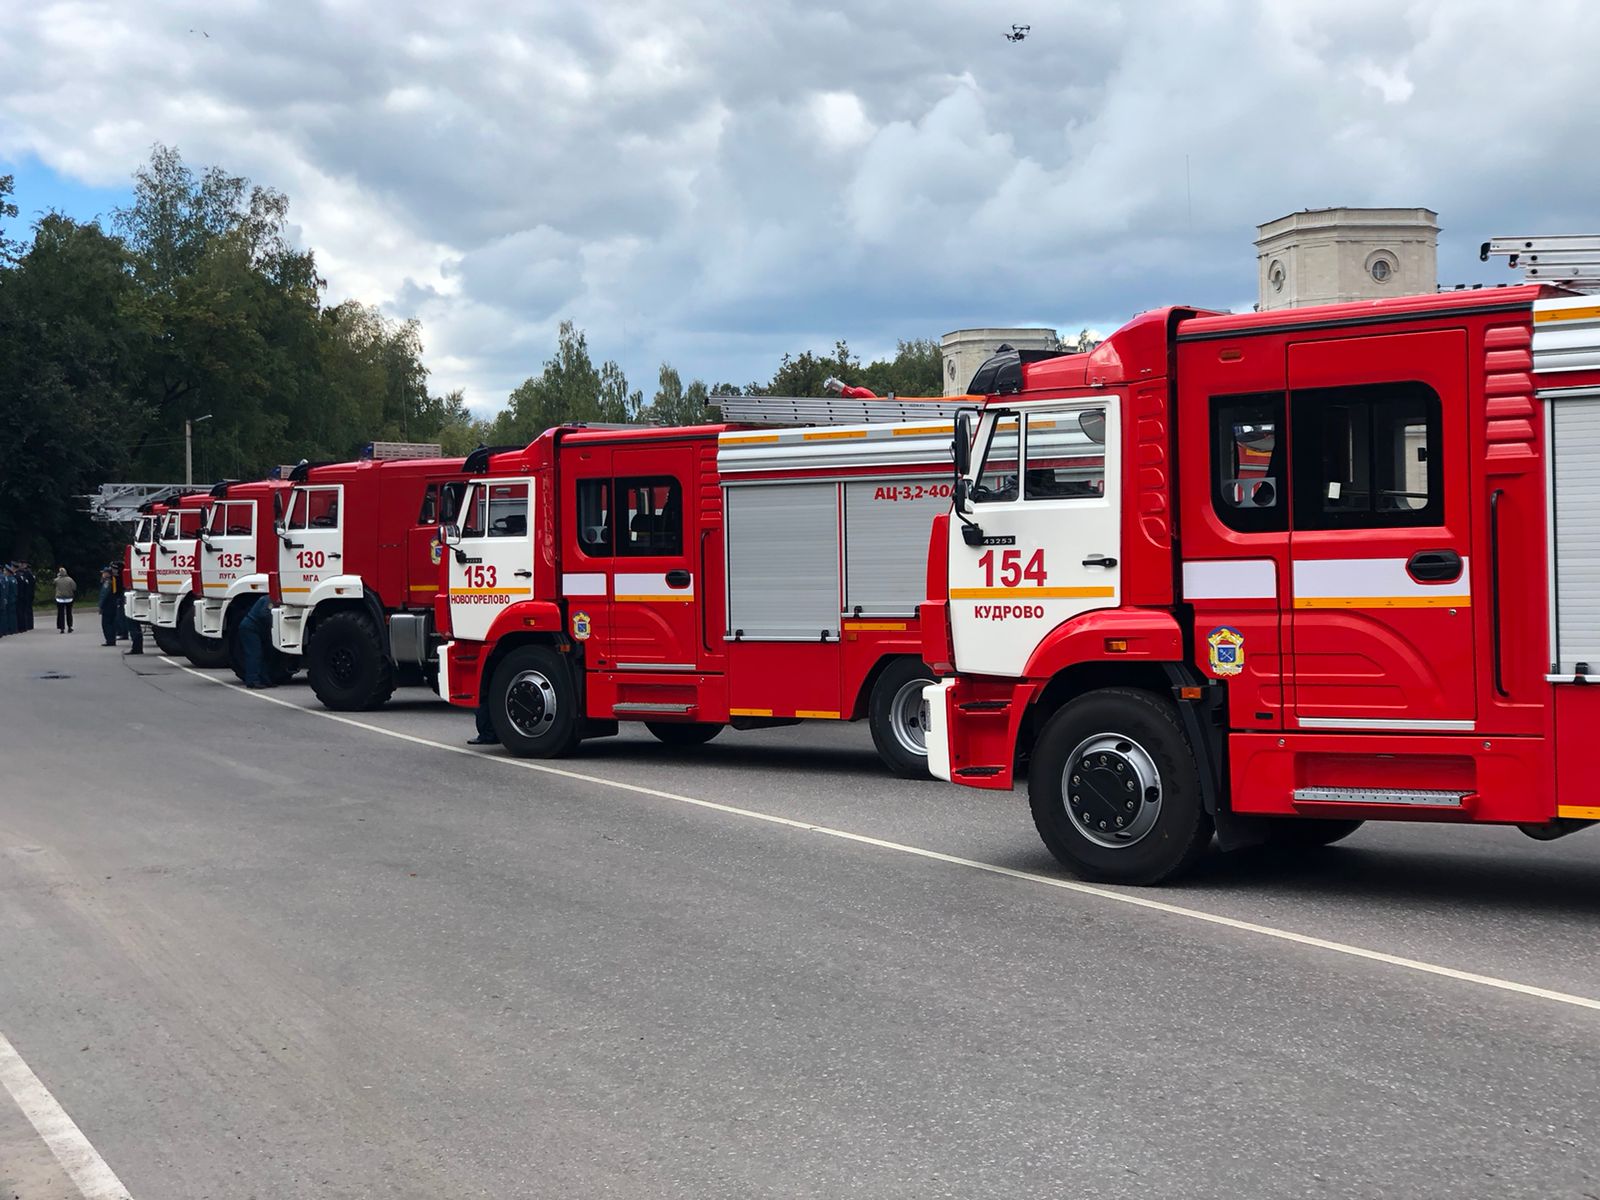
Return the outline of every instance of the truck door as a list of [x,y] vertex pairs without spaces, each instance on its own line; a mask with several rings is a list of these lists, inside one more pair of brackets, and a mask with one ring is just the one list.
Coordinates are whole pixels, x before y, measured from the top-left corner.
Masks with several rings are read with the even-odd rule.
[[1091,401],[1064,402],[1059,407],[995,414],[971,494],[971,519],[984,533],[982,545],[967,545],[955,520],[951,522],[949,593],[957,665],[962,672],[1018,677],[1046,633],[1085,610],[1118,606],[1120,578],[1121,485],[1118,398],[1098,395]]
[[532,598],[533,562],[531,497],[533,480],[523,477],[472,480],[459,513],[460,542],[451,550],[448,570],[451,628],[456,639],[484,641],[492,624],[506,606]]
[[279,560],[282,593],[287,604],[308,604],[310,591],[317,583],[343,573],[343,484],[297,486],[291,493]]
[[1293,505],[1291,543],[1293,607],[1290,624],[1293,708],[1301,728],[1440,731],[1473,729],[1476,712],[1469,522],[1467,351],[1465,331],[1449,330],[1291,344],[1288,356]]
[[202,587],[206,599],[222,600],[236,580],[256,572],[255,553],[255,523],[258,517],[256,500],[220,500],[212,506],[208,529],[200,547]]
[[698,666],[700,649],[697,582],[690,507],[696,498],[686,482],[694,478],[692,442],[616,449],[612,455],[613,541],[610,617],[610,655],[612,668],[619,671],[692,671]]

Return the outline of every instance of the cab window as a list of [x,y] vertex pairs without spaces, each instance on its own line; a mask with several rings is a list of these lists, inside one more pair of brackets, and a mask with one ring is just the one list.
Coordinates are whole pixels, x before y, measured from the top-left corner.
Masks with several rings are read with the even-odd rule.
[[510,483],[480,483],[475,487],[470,507],[463,524],[462,537],[469,538],[520,537],[526,535],[528,527],[528,485],[524,482]]
[[338,528],[338,492],[336,488],[301,488],[295,490],[291,503],[287,528],[298,530]]
[[1284,396],[1279,392],[1213,397],[1212,402],[1212,461],[1211,484],[1213,510],[1226,527],[1242,532],[1283,532],[1288,528],[1288,498],[1285,484],[1287,453],[1283,424]]
[[1294,521],[1296,529],[1383,528],[1442,524],[1443,516],[1441,457],[1441,408],[1438,394],[1424,384],[1413,382],[1297,391],[1293,394],[1294,454]]
[[578,520],[577,538],[580,551],[588,557],[607,557],[611,555],[612,533],[610,523],[610,505],[611,483],[610,479],[585,479],[578,482],[576,495]]
[[1104,495],[1105,477],[1104,410],[1085,410],[1081,412],[1028,415],[1026,423],[1024,490],[1026,500],[1061,499],[1098,499]]
[[616,554],[628,556],[677,556],[683,553],[683,524],[681,486],[675,478],[661,477],[622,478],[615,481],[615,491],[620,500],[625,521],[616,531]]
[[970,499],[976,502],[1014,501],[1018,498],[1020,439],[1021,422],[1018,415],[998,415],[980,469],[974,483]]

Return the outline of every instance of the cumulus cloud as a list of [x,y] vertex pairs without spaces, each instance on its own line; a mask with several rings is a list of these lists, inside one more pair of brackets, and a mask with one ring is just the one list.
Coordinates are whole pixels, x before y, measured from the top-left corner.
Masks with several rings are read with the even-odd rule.
[[[1470,248],[1495,232],[1588,230],[1600,165],[1573,150],[1592,141],[1597,113],[1582,54],[1543,54],[1538,72],[1513,72],[1488,30],[1504,24],[1504,6],[1484,0],[1172,0],[1123,7],[1033,0],[1013,14],[973,0],[815,4],[792,0],[614,0],[606,5],[348,0],[318,5],[128,5],[109,0],[46,0],[12,16],[0,48],[0,158],[33,155],[60,174],[100,187],[124,179],[157,140],[289,192],[300,237],[316,250],[335,299],[353,295],[422,321],[435,388],[465,386],[475,407],[491,408],[550,352],[559,320],[572,317],[643,386],[665,358],[691,378],[764,378],[781,353],[846,337],[867,353],[971,323],[1107,327],[1140,309],[1172,301],[1235,306],[1253,297],[1253,225],[1299,208],[1341,204],[1427,205],[1442,213],[1441,277],[1482,278]],[[1571,48],[1600,42],[1600,5],[1553,0],[1518,15],[1521,44]],[[1025,43],[1001,38],[1013,18],[1033,25]]]

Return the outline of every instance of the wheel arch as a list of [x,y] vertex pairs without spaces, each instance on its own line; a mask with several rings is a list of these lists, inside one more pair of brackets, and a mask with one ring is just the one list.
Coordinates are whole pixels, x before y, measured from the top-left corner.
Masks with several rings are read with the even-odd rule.
[[[881,653],[863,677],[851,704],[844,715],[848,720],[861,720],[867,716],[871,695],[880,677],[895,663],[902,660],[910,660],[926,666],[919,652],[895,650]],[[928,675],[933,678],[931,670]]]
[[508,655],[525,646],[542,646],[555,650],[567,664],[581,711],[585,696],[583,670],[570,652],[570,643],[559,632],[543,630],[519,630],[507,634],[491,643],[479,670],[477,702],[482,705],[487,690],[499,665]]

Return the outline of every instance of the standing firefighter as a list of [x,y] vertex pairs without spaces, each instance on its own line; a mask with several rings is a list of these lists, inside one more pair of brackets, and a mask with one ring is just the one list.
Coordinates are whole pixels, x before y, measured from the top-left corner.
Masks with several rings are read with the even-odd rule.
[[70,633],[73,628],[73,605],[76,593],[76,583],[67,573],[65,567],[59,567],[54,585],[57,614],[57,623],[58,633]]
[[117,605],[119,589],[116,568],[108,566],[101,570],[98,603],[102,633],[105,647],[115,647],[117,635]]
[[17,588],[15,576],[10,565],[0,566],[0,637],[16,632],[16,610]]
[[36,581],[28,562],[20,562],[17,576],[18,584],[18,629],[24,631],[31,631],[34,626],[34,614],[33,609],[35,598]]

